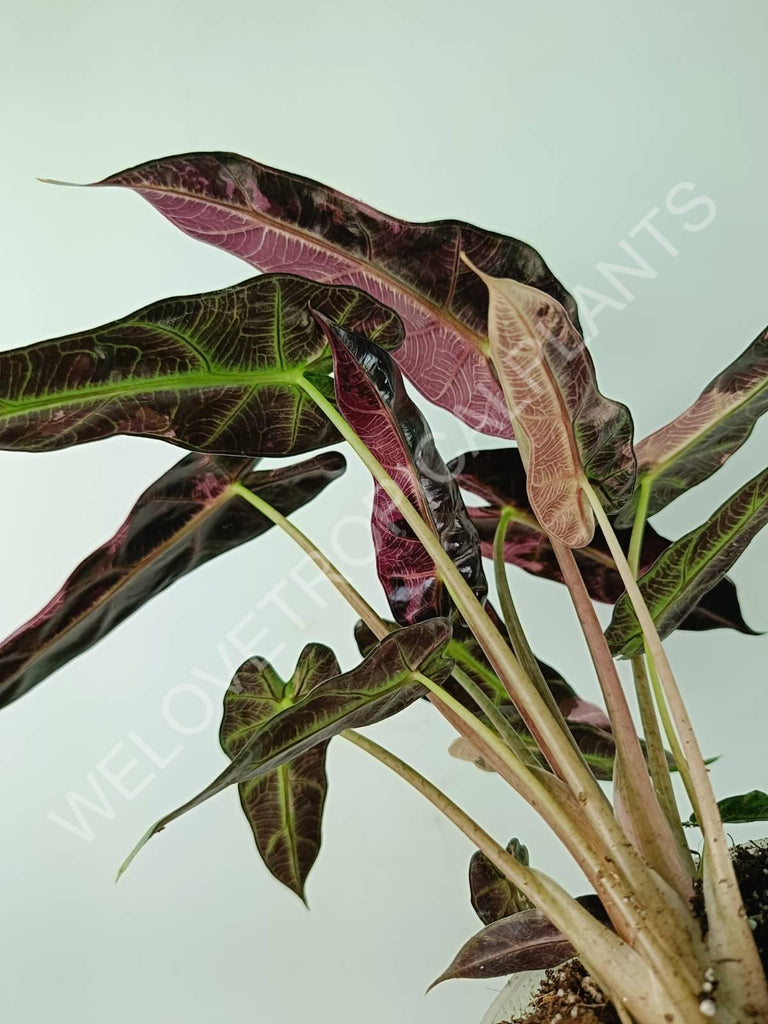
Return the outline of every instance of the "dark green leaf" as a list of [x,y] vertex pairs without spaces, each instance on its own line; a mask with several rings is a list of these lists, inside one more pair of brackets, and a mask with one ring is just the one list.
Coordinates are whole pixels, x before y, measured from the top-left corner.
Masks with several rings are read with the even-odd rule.
[[[320,850],[322,817],[327,788],[325,765],[327,742],[313,747],[289,762],[257,778],[238,785],[240,801],[263,860],[273,876],[305,900],[305,882]],[[220,743],[226,754],[234,760],[253,734],[263,725],[287,707],[294,705],[323,681],[339,675],[340,668],[333,652],[321,644],[309,644],[303,650],[294,674],[288,682],[283,681],[267,662],[252,659],[239,671],[224,697],[224,713],[220,730]]]
[[[418,676],[421,672],[440,684],[450,673],[453,665],[444,654],[451,635],[450,621],[443,619],[432,619],[399,630],[382,640],[355,670],[319,682],[309,693],[265,722],[251,733],[230,765],[198,795],[160,820],[147,832],[121,868],[121,873],[148,840],[172,821],[230,786],[251,782],[293,760],[345,730],[373,724],[395,714],[427,692]],[[249,672],[253,663],[262,671],[265,662],[259,658],[245,663],[238,673],[232,685],[237,688],[237,676],[242,672]]]
[[115,535],[80,564],[50,602],[0,646],[0,706],[10,703],[63,665],[95,644],[135,611],[182,576],[220,554],[263,534],[273,524],[235,493],[234,486],[240,482],[286,515],[307,503],[344,472],[346,463],[342,455],[331,451],[293,465],[267,471],[253,471],[254,460],[189,454],[145,490]]
[[[704,594],[722,579],[753,538],[768,521],[768,469],[745,485],[722,505],[705,523],[668,547],[638,581],[641,592],[662,638],[668,636],[699,602]],[[606,636],[614,655],[632,656],[643,651],[642,631],[626,594],[617,603]]]
[[402,325],[396,314],[356,288],[319,285],[290,275],[265,275],[219,291],[159,301],[107,326],[0,353],[0,449],[48,451],[120,434],[133,434],[162,439],[185,448],[219,454],[280,456],[308,451],[336,442],[338,435],[300,386],[304,377],[333,399],[330,357],[322,334],[308,312],[310,305],[351,328],[365,332],[387,347],[402,341]]
[[[768,793],[758,790],[753,790],[747,793],[722,799],[717,803],[723,823],[731,824],[768,821]],[[685,824],[689,826],[696,826],[698,822],[694,812]]]

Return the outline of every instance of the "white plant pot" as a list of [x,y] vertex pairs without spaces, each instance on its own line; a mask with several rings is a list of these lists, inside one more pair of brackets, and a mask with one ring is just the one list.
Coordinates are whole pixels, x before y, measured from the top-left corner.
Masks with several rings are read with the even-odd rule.
[[482,1024],[499,1024],[513,1019],[531,1009],[532,998],[545,975],[545,970],[522,972],[514,976],[510,980],[498,995],[482,1020]]

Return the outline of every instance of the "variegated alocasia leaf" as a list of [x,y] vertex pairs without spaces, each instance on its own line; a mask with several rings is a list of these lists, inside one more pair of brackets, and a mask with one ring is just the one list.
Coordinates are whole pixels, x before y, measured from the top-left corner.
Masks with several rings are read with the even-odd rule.
[[342,454],[331,451],[292,465],[265,471],[254,470],[254,460],[211,456],[199,453],[188,455],[157,480],[143,493],[116,534],[76,568],[62,588],[42,610],[0,645],[0,707],[10,703],[73,658],[93,646],[132,613],[179,578],[218,555],[260,535],[271,527],[273,523],[235,493],[235,485],[241,483],[286,515],[307,503],[344,472],[346,464]]
[[186,234],[237,255],[262,271],[288,271],[326,283],[358,285],[398,311],[406,326],[407,338],[396,358],[403,371],[429,400],[448,409],[479,431],[509,438],[513,435],[501,391],[487,359],[486,301],[481,283],[458,260],[462,250],[490,274],[518,279],[548,293],[564,305],[573,321],[577,322],[576,304],[532,247],[520,241],[453,220],[413,224],[382,213],[331,188],[301,176],[277,170],[232,153],[187,153],[153,161],[107,177],[97,185],[126,187],[136,191]]
[[[745,485],[722,505],[705,523],[669,546],[638,580],[640,590],[662,639],[671,633],[708,590],[718,583],[768,520],[768,469],[764,471]],[[632,656],[643,651],[642,631],[628,598],[625,594],[617,603],[606,637],[614,655]]]
[[[487,505],[467,508],[479,536],[483,555],[491,559],[493,542],[502,512],[508,510],[513,514],[508,524],[504,552],[505,561],[544,579],[564,582],[548,536],[536,519],[527,496],[525,472],[519,451],[515,447],[466,452],[450,462],[448,467],[462,489],[484,499]],[[702,596],[699,602],[680,623],[678,629],[703,630],[728,627],[749,635],[755,635],[742,616],[735,584],[726,576]],[[594,600],[614,604],[625,590],[604,537],[598,529],[588,545],[573,552],[589,594]],[[640,570],[644,573],[671,543],[647,524],[640,555]],[[626,553],[629,547],[631,530],[617,529],[616,536]]]
[[582,339],[564,307],[554,297],[517,280],[498,278],[471,265],[489,291],[489,349],[507,401],[526,471],[528,497],[537,519],[551,535],[574,549],[586,546],[594,534],[594,515],[583,485],[589,481],[608,512],[623,506],[634,487],[636,467],[632,446],[633,424],[627,407],[604,397],[598,389],[592,360]]
[[[475,979],[507,976],[524,971],[549,969],[576,955],[574,947],[558,929],[538,909],[527,909],[489,924],[464,945],[447,969],[429,988],[451,979]],[[597,919],[606,924],[608,919],[597,895],[577,896],[577,901]]]
[[[469,874],[470,897],[473,908],[485,926],[499,920],[525,910],[533,909],[533,905],[517,886],[510,882],[487,857],[482,851],[477,850],[470,859]],[[527,848],[514,838],[507,844],[507,851],[519,861],[528,867],[530,862]]]
[[[403,379],[392,357],[374,343],[326,319],[320,318],[333,354],[337,405],[347,421],[412,503],[432,527],[441,544],[481,601],[487,594],[478,539],[457,486],[437,450],[427,422],[406,391]],[[384,489],[375,482],[372,524],[378,573],[395,619],[403,625],[450,612],[450,601],[431,558]]]
[[220,454],[277,456],[305,452],[336,442],[338,435],[300,386],[304,376],[331,399],[333,395],[328,352],[322,333],[309,315],[309,304],[353,329],[367,332],[385,347],[400,344],[403,326],[396,314],[356,288],[319,285],[290,275],[267,275],[217,291],[156,302],[120,320],[98,328],[0,353],[0,449],[48,451],[119,434],[135,434],[162,439],[186,448]]
[[[326,742],[312,747],[289,762],[255,779],[242,783],[238,786],[241,805],[252,830],[261,857],[273,876],[305,900],[305,883],[320,850],[322,818],[327,789]],[[220,731],[220,743],[226,754],[234,760],[252,735],[263,725],[286,708],[296,704],[317,685],[341,673],[334,653],[322,644],[310,643],[301,652],[295,672],[289,681],[283,681],[268,662],[254,658],[244,664],[231,682],[224,699],[224,710]]]
[[[290,762],[345,730],[374,724],[399,712],[427,692],[420,678],[421,673],[441,684],[454,667],[444,652],[452,634],[450,622],[443,618],[436,618],[400,629],[383,639],[356,669],[316,683],[309,692],[253,730],[228,767],[200,793],[153,825],[125,861],[121,873],[148,840],[174,820],[229,787],[254,781]],[[261,669],[265,661],[251,659]],[[248,662],[238,672],[249,671]]]
[[616,519],[620,526],[631,526],[642,490],[647,494],[647,515],[653,515],[679,496],[714,473],[748,439],[758,418],[768,410],[768,328],[765,328],[740,356],[712,380],[688,409],[672,421],[639,442],[636,447],[638,463],[638,489]]

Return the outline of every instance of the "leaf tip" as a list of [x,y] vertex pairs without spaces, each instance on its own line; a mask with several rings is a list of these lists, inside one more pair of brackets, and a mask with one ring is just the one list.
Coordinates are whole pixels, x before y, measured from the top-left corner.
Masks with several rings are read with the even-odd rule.
[[61,180],[41,177],[37,177],[36,180],[41,183],[67,187],[89,187],[87,184],[83,183],[70,182]]

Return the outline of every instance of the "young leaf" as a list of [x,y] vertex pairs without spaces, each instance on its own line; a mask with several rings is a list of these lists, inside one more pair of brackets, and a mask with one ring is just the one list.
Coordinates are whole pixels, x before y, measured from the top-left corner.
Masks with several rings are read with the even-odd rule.
[[[527,909],[489,924],[466,943],[443,974],[431,985],[430,989],[447,980],[500,977],[531,970],[544,970],[554,967],[575,955],[574,947],[558,929],[538,909]],[[597,896],[589,895],[576,898],[578,902],[602,923],[607,923],[607,917]]]
[[[174,820],[234,784],[239,785],[256,780],[290,762],[343,731],[374,724],[402,710],[427,692],[419,677],[419,672],[440,683],[451,673],[453,665],[445,656],[445,649],[452,633],[448,619],[431,619],[399,630],[383,639],[356,669],[316,683],[310,692],[263,723],[250,734],[228,767],[194,798],[161,819],[146,833],[123,864],[121,874],[148,840]],[[263,669],[264,660],[254,659],[258,669]],[[247,661],[238,673],[251,670]]]
[[[273,876],[305,900],[305,882],[320,850],[322,816],[327,788],[325,765],[327,742],[313,747],[289,762],[258,778],[239,784],[240,803],[251,828],[261,857]],[[226,754],[234,760],[252,735],[264,724],[285,708],[296,704],[318,684],[340,674],[340,669],[333,651],[320,644],[312,643],[305,647],[299,658],[296,670],[288,682],[283,681],[266,661],[254,658],[244,665],[234,678],[224,698],[224,712],[220,730],[220,743]]]
[[473,267],[489,290],[489,338],[493,362],[505,394],[526,471],[528,497],[537,519],[549,533],[574,549],[587,546],[594,532],[594,515],[584,490],[585,479],[591,483],[609,512],[620,508],[634,488],[636,466],[632,445],[633,424],[627,407],[605,398],[598,389],[592,360],[582,339],[562,305],[552,297],[519,281],[498,278]]
[[[487,505],[468,508],[468,513],[479,534],[483,556],[491,559],[493,541],[501,514],[508,508],[514,515],[508,525],[504,553],[505,561],[545,579],[564,582],[548,536],[536,519],[527,496],[525,472],[519,451],[515,447],[466,452],[450,462],[448,467],[462,489],[485,499]],[[749,635],[755,635],[742,616],[734,582],[725,577],[706,593],[679,625],[680,629],[699,630],[728,627]],[[598,529],[588,545],[573,552],[589,593],[594,600],[614,604],[624,592],[624,587],[604,537]],[[640,557],[640,568],[643,573],[671,543],[648,524],[645,529]],[[628,552],[631,530],[616,529],[616,535],[623,549]]]
[[[764,470],[733,495],[702,525],[668,547],[637,582],[662,639],[671,633],[708,590],[717,584],[768,520],[768,470]],[[626,594],[617,602],[606,637],[614,655],[632,656],[643,651],[642,631]]]
[[[482,851],[478,850],[471,857],[469,869],[469,879],[471,903],[483,924],[488,925],[494,922],[522,911],[532,909],[533,905],[522,892],[501,873]],[[507,851],[523,864],[530,865],[528,851],[517,839],[513,838],[507,846]]]
[[153,161],[110,176],[97,185],[133,188],[186,234],[230,252],[264,271],[290,271],[322,282],[357,285],[397,310],[406,325],[407,339],[396,358],[403,371],[430,401],[451,411],[475,429],[507,438],[513,436],[503,397],[487,358],[485,295],[479,281],[458,260],[462,250],[489,273],[519,279],[552,295],[577,323],[576,304],[532,247],[518,240],[453,220],[414,224],[391,217],[318,182],[259,164],[234,153],[189,153]]
[[217,291],[160,301],[103,327],[0,353],[0,450],[49,451],[119,434],[135,434],[162,439],[189,449],[221,454],[282,456],[309,451],[338,441],[337,433],[299,385],[304,375],[331,399],[333,394],[326,342],[309,314],[309,304],[352,328],[369,333],[387,347],[402,341],[402,325],[395,313],[355,288],[320,285],[287,275],[269,275]]
[[309,502],[345,471],[346,463],[341,453],[328,452],[299,463],[267,471],[254,471],[254,460],[189,454],[143,492],[117,533],[76,568],[62,588],[42,610],[0,645],[0,707],[10,703],[73,658],[93,646],[132,613],[179,578],[213,558],[266,532],[273,524],[235,493],[234,486],[239,481],[286,515]]
[[[436,448],[426,420],[406,392],[401,374],[390,355],[373,343],[325,319],[320,319],[333,353],[335,385],[339,410],[415,507],[432,526],[445,551],[482,601],[487,591],[477,534],[471,523],[458,488]],[[450,603],[432,559],[415,536],[385,489],[375,482],[372,524],[378,573],[395,619],[403,625],[439,615],[450,614]]]
[[[747,793],[722,799],[718,803],[721,818],[724,823],[733,824],[741,824],[762,821],[768,821],[768,794],[759,790],[754,790]],[[699,825],[694,812],[684,824],[689,827]]]
[[621,526],[631,526],[642,488],[648,492],[647,516],[653,515],[686,491],[709,477],[748,439],[757,420],[768,408],[768,328],[765,328],[740,356],[710,382],[695,402],[678,417],[638,443],[636,447],[639,486],[632,499],[620,512],[617,521]]

